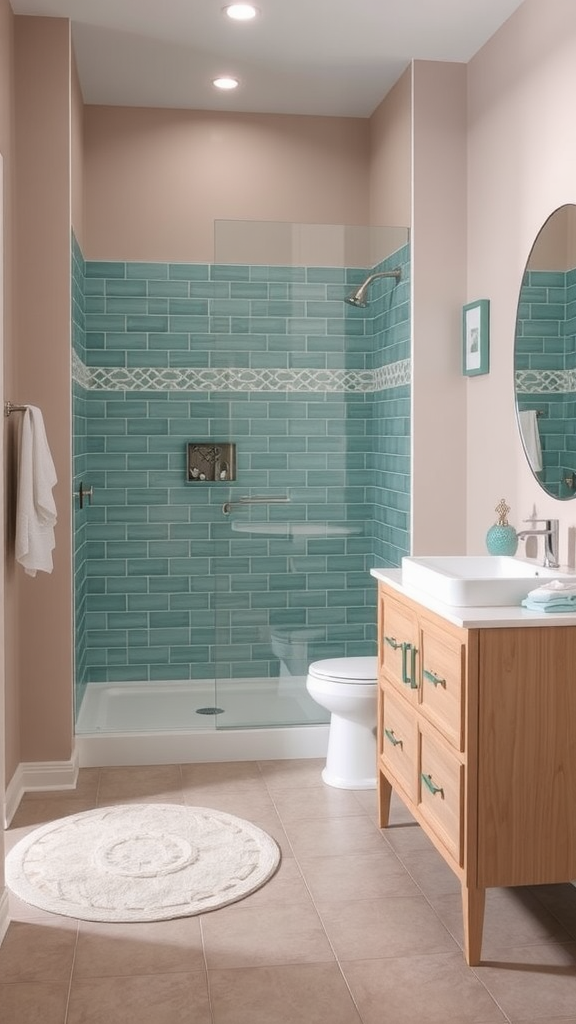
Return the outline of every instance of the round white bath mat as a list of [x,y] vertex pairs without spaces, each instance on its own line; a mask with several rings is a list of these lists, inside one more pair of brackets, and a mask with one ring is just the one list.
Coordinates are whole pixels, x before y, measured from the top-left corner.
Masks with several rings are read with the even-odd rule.
[[6,885],[23,901],[46,911],[86,920],[129,922],[162,920],[202,913],[240,900],[264,884],[274,874],[281,860],[278,845],[267,833],[246,820],[214,809],[161,804],[145,804],[101,808],[62,818],[41,827],[24,837],[6,857]]

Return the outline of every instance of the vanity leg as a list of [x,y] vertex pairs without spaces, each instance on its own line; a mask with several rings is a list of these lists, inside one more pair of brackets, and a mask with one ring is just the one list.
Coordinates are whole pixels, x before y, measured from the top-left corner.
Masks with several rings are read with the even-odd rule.
[[378,820],[379,828],[383,828],[387,827],[389,821],[390,807],[392,791],[392,787],[390,783],[380,770],[378,773],[378,810],[379,818]]
[[464,951],[467,964],[471,966],[479,965],[481,958],[481,953],[485,903],[485,889],[469,888],[462,884],[462,898],[464,933]]

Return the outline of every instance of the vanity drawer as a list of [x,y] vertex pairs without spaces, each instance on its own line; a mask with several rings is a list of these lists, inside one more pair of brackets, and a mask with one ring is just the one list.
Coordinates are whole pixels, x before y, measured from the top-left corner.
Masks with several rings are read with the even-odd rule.
[[459,751],[464,751],[465,669],[465,645],[460,639],[426,622],[422,627],[420,646],[421,672],[422,676],[421,693],[421,711]]
[[380,638],[382,655],[382,668],[387,680],[399,689],[404,695],[416,705],[418,700],[418,645],[419,631],[417,618],[405,605],[386,596],[381,611],[381,626],[382,634]]
[[433,731],[428,729],[420,732],[419,741],[420,750],[418,788],[418,808],[422,818],[430,827],[457,863],[463,866],[463,823],[465,766],[461,763],[444,740]]
[[386,686],[383,691],[381,706],[382,710],[381,737],[382,748],[381,753],[382,765],[400,785],[411,801],[415,802],[417,791],[417,745],[418,735],[416,717],[409,705],[392,693],[390,687]]

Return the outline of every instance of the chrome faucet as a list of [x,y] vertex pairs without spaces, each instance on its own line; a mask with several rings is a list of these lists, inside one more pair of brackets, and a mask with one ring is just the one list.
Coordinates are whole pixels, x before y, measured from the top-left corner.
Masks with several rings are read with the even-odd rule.
[[558,559],[559,551],[559,519],[546,519],[544,520],[525,520],[525,522],[541,523],[545,523],[545,528],[540,530],[531,529],[520,531],[517,535],[518,539],[522,539],[531,536],[542,536],[545,538],[544,547],[544,555],[543,566],[549,568],[559,568],[559,563]]

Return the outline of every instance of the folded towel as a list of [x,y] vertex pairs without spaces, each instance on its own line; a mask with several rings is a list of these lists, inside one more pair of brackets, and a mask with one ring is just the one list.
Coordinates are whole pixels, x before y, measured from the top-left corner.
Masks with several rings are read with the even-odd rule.
[[524,410],[519,412],[519,418],[520,430],[526,453],[529,462],[534,473],[542,470],[543,466],[542,451],[536,410]]
[[33,406],[28,406],[23,415],[18,472],[15,552],[17,561],[23,566],[27,575],[36,576],[38,569],[50,573],[53,568],[52,554],[55,544],[54,528],[57,519],[52,490],[57,481],[56,472],[47,440],[41,411]]
[[544,603],[532,601],[527,597],[521,603],[525,608],[543,613],[553,614],[559,612],[570,612],[576,615],[576,600],[564,599],[558,599]]
[[576,601],[576,576],[565,580],[553,580],[536,588],[528,593],[528,597],[535,602],[545,603],[559,599],[564,600],[574,598]]

